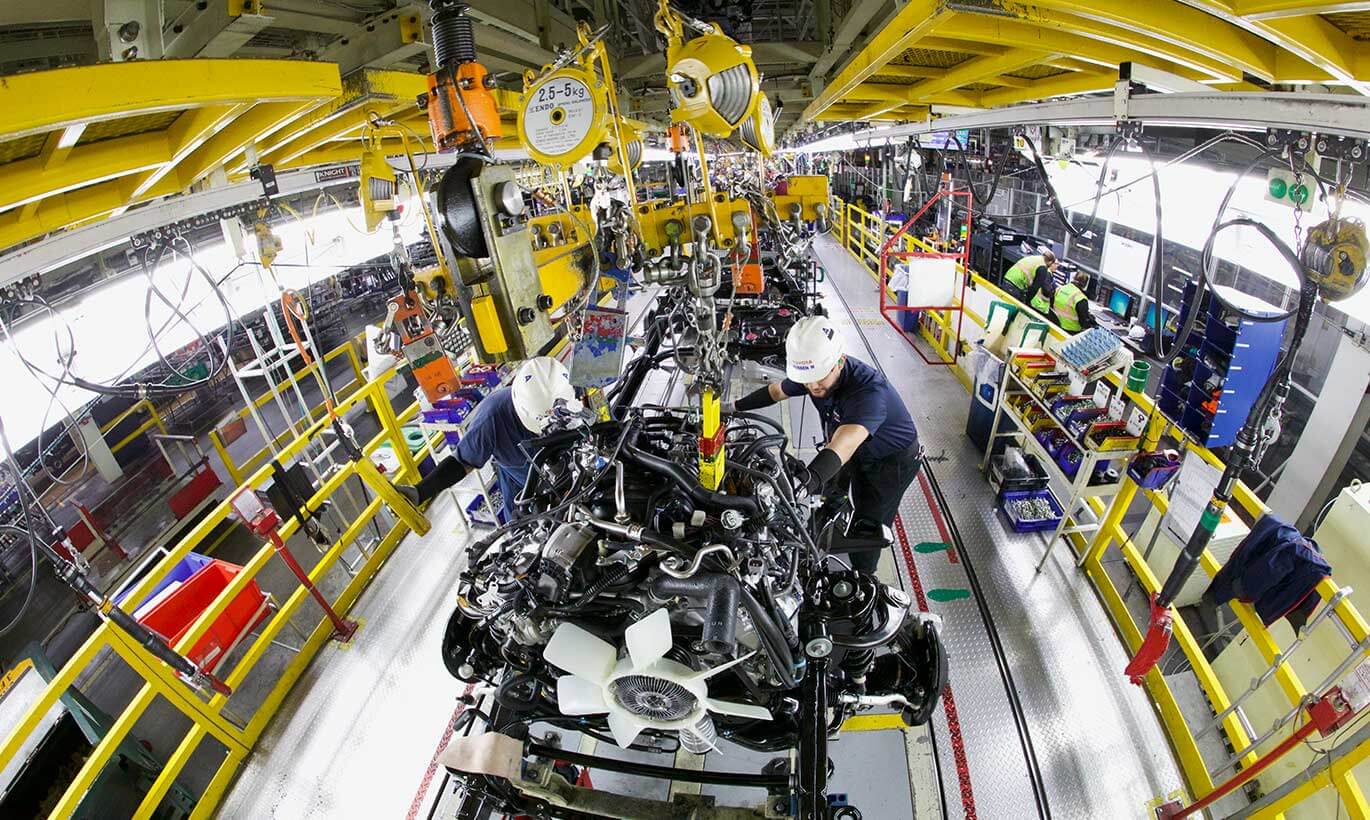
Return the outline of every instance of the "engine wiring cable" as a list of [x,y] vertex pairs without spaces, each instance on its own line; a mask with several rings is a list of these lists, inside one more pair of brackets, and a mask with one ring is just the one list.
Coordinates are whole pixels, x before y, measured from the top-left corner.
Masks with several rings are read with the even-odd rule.
[[[1157,167],[1158,171],[1180,164],[1224,142],[1238,142],[1260,149],[1265,149],[1264,145],[1242,134],[1228,131],[1215,136],[1163,163]],[[1114,185],[1093,195],[1064,205],[1064,209],[1072,209],[1078,206],[1095,202],[1102,197],[1118,193],[1149,179],[1155,171],[1152,171],[1125,182]],[[1004,219],[1023,218],[1057,214],[1056,208],[1048,207],[1031,211],[1003,213],[993,215]],[[1051,187],[1049,180],[1046,184]]]
[[[951,131],[951,140],[956,146],[960,161],[965,173],[965,178],[972,195],[971,214],[977,216],[983,214],[992,202],[998,188],[1005,163],[1002,161],[994,164],[994,173],[990,184],[989,193],[983,198],[976,189],[976,185],[971,176],[971,169],[967,158],[967,153],[956,131]],[[983,203],[978,209],[974,206],[976,201]],[[993,161],[986,155],[987,161]]]
[[8,624],[0,629],[0,637],[8,634],[20,623],[32,603],[37,581],[38,549],[38,529],[34,520],[31,503],[37,506],[47,520],[52,532],[58,530],[40,499],[25,479],[20,464],[13,451],[2,419],[0,419],[0,443],[5,461],[13,476],[17,498],[24,524],[22,528],[9,524],[0,524],[0,529],[19,533],[28,539],[30,551],[30,575],[26,595],[18,611]]
[[[36,465],[60,485],[69,486],[77,482],[78,478],[67,480],[66,476],[71,473],[83,474],[89,462],[89,446],[84,437],[72,434],[78,421],[67,402],[60,397],[59,383],[49,384],[40,377],[41,372],[23,355],[9,325],[0,313],[0,329],[4,334],[12,352],[34,381],[48,394],[49,398],[39,425]],[[54,444],[69,436],[79,443],[79,459],[60,473],[49,470],[46,462],[47,448],[43,438],[54,406],[59,406],[66,414],[66,420]],[[72,359],[74,355],[74,342],[69,340],[74,336],[70,323],[65,323],[69,338],[68,355],[62,355],[57,329],[53,328],[53,343],[62,364],[62,378],[70,376]],[[38,298],[32,300],[53,315],[60,317],[45,300]]]

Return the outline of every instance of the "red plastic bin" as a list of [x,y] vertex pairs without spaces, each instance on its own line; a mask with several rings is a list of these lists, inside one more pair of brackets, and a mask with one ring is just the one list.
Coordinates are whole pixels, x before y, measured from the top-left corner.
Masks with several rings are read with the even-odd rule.
[[[216,558],[198,570],[176,589],[139,618],[140,623],[167,639],[172,646],[176,645],[199,617],[243,568]],[[234,643],[266,617],[265,595],[256,581],[250,581],[190,650],[188,657],[198,665],[211,670],[217,667]]]

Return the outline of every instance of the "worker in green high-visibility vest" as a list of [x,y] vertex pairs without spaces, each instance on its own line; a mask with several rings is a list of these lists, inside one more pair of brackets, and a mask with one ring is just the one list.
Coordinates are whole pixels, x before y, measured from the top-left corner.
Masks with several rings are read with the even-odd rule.
[[1077,333],[1087,328],[1094,327],[1097,323],[1090,312],[1089,301],[1084,291],[1089,282],[1089,275],[1078,271],[1071,281],[1055,290],[1052,305],[1052,311],[1056,324],[1066,331],[1072,333]]
[[1022,303],[1030,304],[1033,309],[1046,316],[1051,310],[1051,300],[1055,290],[1053,276],[1058,264],[1055,255],[1049,250],[1044,250],[1041,254],[1029,255],[1020,259],[1004,273],[1003,286],[1005,291]]

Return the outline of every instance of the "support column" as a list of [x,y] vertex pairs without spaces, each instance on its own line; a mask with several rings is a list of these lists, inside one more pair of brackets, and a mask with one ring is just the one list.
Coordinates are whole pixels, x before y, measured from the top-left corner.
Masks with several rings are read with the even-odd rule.
[[1302,530],[1312,523],[1327,497],[1338,489],[1335,485],[1370,418],[1370,350],[1344,334],[1340,339],[1323,386],[1295,447],[1268,499],[1271,510]]

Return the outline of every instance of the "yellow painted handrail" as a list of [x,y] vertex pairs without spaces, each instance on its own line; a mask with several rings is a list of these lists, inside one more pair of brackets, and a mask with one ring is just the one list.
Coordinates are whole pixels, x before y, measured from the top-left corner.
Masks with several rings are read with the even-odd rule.
[[[233,459],[219,429],[215,428],[209,432],[210,441],[229,474],[230,484],[240,484],[258,467],[270,459],[274,447],[279,448],[296,436],[296,431],[289,429],[277,435],[272,442],[264,442],[261,448],[239,463]],[[291,374],[287,381],[297,383],[312,375],[323,365],[341,356],[347,356],[353,372],[353,380],[333,391],[340,400],[350,395],[365,381],[365,373],[357,349],[358,340],[363,338],[365,334],[358,334],[324,354],[322,365],[317,360]],[[251,409],[245,407],[236,411],[234,417],[245,421],[253,412],[286,393],[287,387],[283,385],[264,392],[253,400]],[[326,416],[326,406],[322,401],[310,410],[310,420],[317,420]]]
[[[1144,636],[1101,562],[1107,549],[1116,546],[1148,594],[1158,591],[1161,583],[1120,523],[1138,495],[1163,515],[1167,499],[1160,493],[1141,490],[1128,478],[1107,506],[1099,499],[1088,500],[1101,525],[1088,542],[1080,533],[1068,535],[1068,542],[1083,559],[1082,567],[1105,605],[1129,655],[1137,650]],[[1194,730],[1188,725],[1171,688],[1158,668],[1146,676],[1145,687],[1155,706],[1192,794],[1200,797],[1215,788],[1207,767],[1199,752]],[[1370,809],[1350,768],[1370,756],[1370,741],[1365,741],[1340,762],[1326,768],[1256,816],[1274,818],[1329,785],[1336,789],[1350,816],[1370,816]],[[856,206],[835,199],[833,236],[875,278],[880,244],[893,233],[893,226],[877,227],[879,221]],[[1173,638],[1186,657],[1215,714],[1226,710],[1233,701],[1181,616],[1173,618]],[[946,361],[956,363],[952,370],[968,390],[972,382],[951,345],[956,342],[950,311],[921,311],[918,334]],[[1286,657],[1279,641],[1261,622],[1250,605],[1234,600],[1231,605],[1250,639],[1268,665]],[[1127,390],[1118,374],[1110,374],[1109,380],[1152,419],[1147,439],[1153,443],[1165,435],[1184,441],[1187,434],[1157,412],[1150,396]],[[1354,642],[1365,641],[1370,626],[1349,598],[1340,598],[1332,612]],[[1258,757],[1249,736],[1234,713],[1221,723],[1229,741],[1247,766]],[[1309,693],[1289,663],[1281,661],[1273,676],[1292,709]],[[1233,498],[1237,507],[1253,520],[1268,512],[1267,506],[1245,485],[1238,481]],[[1035,316],[1041,316],[974,271],[970,272],[970,285]],[[1325,578],[1316,589],[1325,602],[1334,600],[1340,586],[1333,578]],[[1190,440],[1187,447],[1215,467],[1224,464],[1210,449]],[[1203,554],[1200,568],[1211,578],[1222,567],[1210,551]],[[962,306],[966,318],[983,331],[985,318]],[[905,233],[906,248],[930,249],[920,240]],[[1068,336],[1048,317],[1043,317],[1055,339]],[[874,240],[877,250],[872,251],[867,240]]]
[[[211,736],[226,749],[218,770],[199,799],[193,817],[209,816],[294,683],[331,635],[331,624],[321,616],[302,647],[276,680],[263,703],[239,725],[224,711],[233,698],[217,695],[206,700],[124,634],[103,623],[47,685],[37,701],[0,744],[0,768],[6,767],[58,698],[109,648],[145,682],[96,746],[62,796],[50,816],[64,818],[73,816],[136,722],[157,698],[164,698],[189,719],[191,725],[135,813],[135,818],[150,818],[202,741]],[[305,506],[316,511],[354,475],[374,493],[362,511],[308,572],[315,582],[334,565],[386,505],[398,519],[369,553],[359,548],[365,557],[344,589],[329,603],[345,614],[405,534],[411,530],[426,532],[427,521],[366,458],[345,464],[328,478]],[[379,421],[380,433],[362,447],[367,456],[388,440],[400,457],[401,468],[394,481],[411,481],[417,477],[417,462],[431,450],[431,440],[415,457],[410,454],[400,424],[418,414],[417,403],[396,414],[383,387],[394,373],[394,368],[375,380],[363,383],[338,402],[338,413],[367,402]],[[303,607],[307,592],[298,586],[244,643],[239,657],[217,672],[233,687],[239,686],[264,656],[273,639]],[[231,512],[226,501],[213,508],[124,598],[124,609],[134,608],[191,551],[202,545]],[[276,554],[273,546],[266,541],[177,643],[177,651],[187,652]],[[328,422],[322,418],[281,448],[281,458],[292,458],[320,436]],[[241,486],[261,488],[272,472],[266,464],[249,475]],[[155,408],[135,406],[108,425],[110,429],[138,410],[145,410],[160,424]],[[279,528],[287,541],[300,527],[294,518]]]

